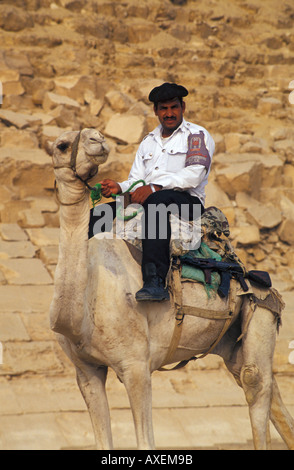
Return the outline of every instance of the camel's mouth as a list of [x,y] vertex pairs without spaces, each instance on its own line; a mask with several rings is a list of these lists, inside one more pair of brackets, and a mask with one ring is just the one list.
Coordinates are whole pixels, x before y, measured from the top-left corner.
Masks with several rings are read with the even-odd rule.
[[102,157],[107,158],[110,151],[110,150],[105,140],[96,140],[91,138],[87,143],[86,148],[86,152],[88,156],[93,157]]
[[86,128],[81,131],[81,138],[83,145],[84,150],[86,154],[90,159],[94,163],[98,165],[102,163],[107,159],[110,149],[108,145],[105,140],[104,136],[98,130],[91,128]]

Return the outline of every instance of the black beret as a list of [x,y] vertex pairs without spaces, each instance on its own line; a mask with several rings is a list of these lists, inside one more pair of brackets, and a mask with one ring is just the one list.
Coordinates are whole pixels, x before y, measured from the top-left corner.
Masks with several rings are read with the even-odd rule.
[[180,85],[178,85],[174,83],[163,83],[162,85],[158,86],[153,89],[152,90],[149,95],[149,100],[154,103],[157,103],[163,101],[167,101],[176,98],[181,98],[188,95],[188,90],[184,87]]

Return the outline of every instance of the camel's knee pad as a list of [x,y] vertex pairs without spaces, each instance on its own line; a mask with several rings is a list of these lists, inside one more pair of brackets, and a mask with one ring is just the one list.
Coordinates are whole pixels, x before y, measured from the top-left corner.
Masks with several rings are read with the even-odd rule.
[[255,402],[257,394],[261,390],[262,386],[262,378],[260,372],[258,368],[255,364],[248,364],[242,367],[240,377],[241,381],[245,394],[248,404],[252,404]]

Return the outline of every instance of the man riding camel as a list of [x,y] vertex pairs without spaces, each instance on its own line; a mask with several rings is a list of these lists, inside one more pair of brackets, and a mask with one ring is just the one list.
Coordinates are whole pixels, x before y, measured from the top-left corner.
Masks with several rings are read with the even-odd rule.
[[[149,93],[149,100],[154,104],[154,112],[158,119],[160,124],[144,138],[139,147],[127,181],[119,183],[107,178],[101,181],[103,197],[109,197],[113,194],[120,194],[125,192],[135,181],[144,180],[146,184],[138,187],[131,194],[131,202],[143,205],[145,221],[142,243],[143,256],[142,263],[143,286],[136,294],[136,301],[160,301],[169,299],[169,294],[164,282],[170,266],[170,243],[171,231],[170,222],[167,216],[164,222],[158,215],[155,221],[153,216],[152,223],[156,225],[151,237],[148,228],[151,221],[151,209],[161,204],[167,208],[172,204],[178,207],[180,216],[193,220],[195,213],[195,206],[200,207],[199,215],[203,213],[205,200],[205,187],[207,183],[215,146],[213,139],[206,129],[198,125],[188,122],[184,119],[185,105],[183,98],[188,95],[188,91],[185,87],[172,83],[165,83],[155,88]],[[165,224],[164,231],[160,226],[161,222]],[[185,208],[185,216],[181,214]]]

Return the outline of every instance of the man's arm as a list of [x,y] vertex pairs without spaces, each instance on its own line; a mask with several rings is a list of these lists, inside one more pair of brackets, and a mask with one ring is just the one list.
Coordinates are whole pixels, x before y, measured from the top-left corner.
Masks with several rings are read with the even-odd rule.
[[156,184],[160,185],[166,189],[180,189],[184,191],[192,188],[196,188],[204,179],[206,175],[206,168],[201,165],[195,165],[186,167],[176,172],[170,172],[162,170],[158,170],[156,174]]

